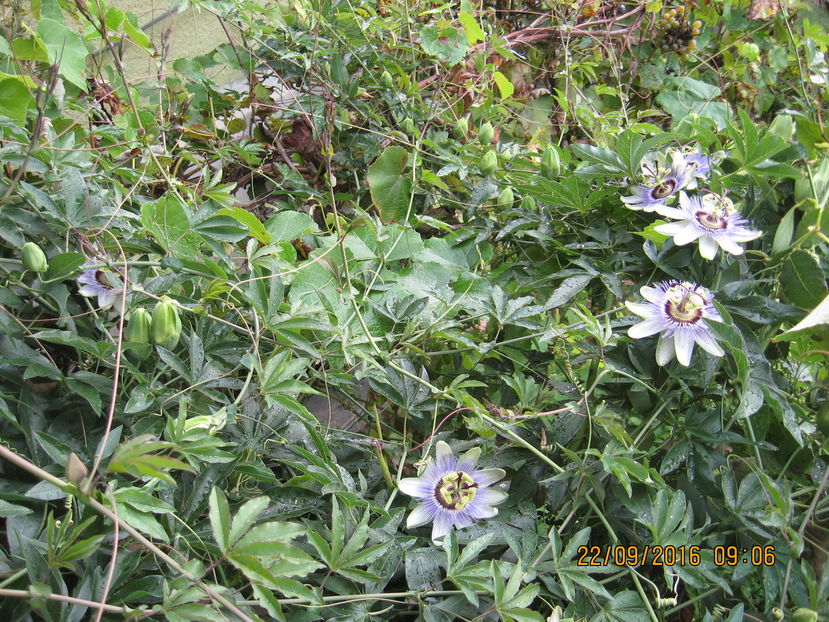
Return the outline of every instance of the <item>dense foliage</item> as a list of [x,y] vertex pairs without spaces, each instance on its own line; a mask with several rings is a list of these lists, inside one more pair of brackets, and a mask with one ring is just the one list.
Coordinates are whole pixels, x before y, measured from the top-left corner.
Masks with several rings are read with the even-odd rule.
[[[761,0],[534,2],[496,4],[318,0],[192,2],[220,20],[228,39],[207,56],[169,61],[164,44],[154,47],[132,15],[98,0],[4,4],[0,50],[0,452],[0,619],[369,620],[810,621],[829,616],[829,418],[827,254],[829,248],[826,20],[820,8]],[[429,495],[479,513],[462,529],[426,524]],[[122,54],[138,49],[158,67],[153,76],[128,80]],[[245,79],[228,87],[210,78],[223,65],[237,69]],[[457,482],[433,473],[435,452],[457,471]],[[328,418],[328,405],[355,414],[348,425]],[[744,237],[722,237],[739,221]]]

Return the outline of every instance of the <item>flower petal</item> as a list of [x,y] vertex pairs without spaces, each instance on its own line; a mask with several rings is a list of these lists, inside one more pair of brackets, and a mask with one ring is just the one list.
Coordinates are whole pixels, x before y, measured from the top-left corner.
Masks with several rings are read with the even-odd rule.
[[508,493],[497,488],[485,488],[477,491],[475,498],[473,501],[477,506],[479,503],[483,505],[497,505],[504,502],[508,497]]
[[91,284],[87,284],[79,288],[79,293],[84,296],[89,297],[96,297],[99,293],[99,288],[98,288]]
[[473,524],[474,518],[466,512],[458,512],[454,517],[453,523],[455,528],[462,529],[467,527]]
[[701,347],[712,355],[720,357],[724,356],[724,351],[711,334],[706,330],[701,330],[695,336],[695,340]]
[[694,346],[695,341],[691,332],[687,330],[677,330],[673,336],[677,359],[680,364],[686,367],[689,366]]
[[489,505],[481,503],[483,504],[469,505],[468,511],[476,520],[483,520],[491,518],[498,514],[498,509]]
[[672,207],[666,205],[656,206],[655,211],[656,213],[667,218],[671,218],[677,220],[681,220],[686,219],[686,214],[680,209]]
[[658,233],[669,236],[673,236],[677,234],[684,226],[686,221],[681,222],[674,222],[658,225],[653,228]]
[[651,318],[654,314],[654,310],[653,306],[649,304],[639,303],[635,303],[627,301],[626,300],[625,304],[628,309],[635,314],[645,318]]
[[435,517],[432,530],[432,540],[436,545],[440,545],[442,540],[449,532],[452,528],[452,519],[448,512],[439,512]]
[[699,239],[699,248],[701,256],[706,259],[711,260],[715,258],[718,248],[718,244],[710,237],[704,236]]
[[481,453],[481,448],[478,446],[472,448],[466,452],[461,456],[460,460],[464,465],[465,468],[458,468],[461,470],[471,470],[477,463]]
[[743,255],[744,250],[735,240],[730,237],[726,236],[720,236],[715,240],[724,251],[734,255]]
[[499,468],[489,468],[487,469],[481,469],[476,471],[473,476],[476,483],[480,486],[488,486],[503,479],[506,474],[504,470]]
[[634,339],[638,339],[647,337],[657,333],[665,329],[663,318],[653,317],[632,326],[628,330],[628,335]]
[[684,225],[674,236],[674,243],[678,246],[682,246],[694,241],[704,234],[702,231],[690,221],[686,221]]
[[646,286],[640,287],[640,293],[643,297],[650,302],[654,303],[661,306],[664,301],[664,292],[657,288]]
[[428,486],[424,478],[403,478],[398,483],[399,490],[405,494],[413,497],[422,498],[429,494]]
[[663,366],[667,365],[674,357],[674,338],[662,335],[659,339],[656,350],[656,360],[658,365]]
[[439,462],[446,458],[453,459],[453,453],[451,447],[445,442],[441,440],[436,443],[436,461]]
[[433,512],[428,509],[426,505],[420,504],[408,515],[406,526],[411,529],[425,525],[433,519]]

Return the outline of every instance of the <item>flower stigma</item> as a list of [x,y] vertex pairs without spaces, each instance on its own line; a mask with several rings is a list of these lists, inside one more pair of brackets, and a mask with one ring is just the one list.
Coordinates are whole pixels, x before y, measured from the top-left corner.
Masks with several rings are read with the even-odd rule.
[[462,471],[454,473],[450,473],[442,477],[436,486],[435,493],[436,498],[441,505],[447,509],[461,510],[472,501],[475,497],[478,485],[470,475]]

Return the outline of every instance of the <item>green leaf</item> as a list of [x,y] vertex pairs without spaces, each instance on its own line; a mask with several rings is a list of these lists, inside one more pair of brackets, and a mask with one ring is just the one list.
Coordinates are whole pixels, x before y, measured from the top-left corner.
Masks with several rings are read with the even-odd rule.
[[141,209],[141,219],[144,226],[164,249],[176,257],[183,258],[192,258],[196,256],[201,239],[199,235],[193,232],[188,218],[182,205],[174,195],[170,194],[152,203],[144,204]]
[[14,39],[11,44],[11,48],[15,56],[19,60],[43,62],[49,62],[49,54],[47,49],[43,42],[36,33],[31,37]]
[[223,208],[218,211],[218,215],[225,215],[233,218],[247,227],[251,235],[263,244],[266,245],[271,243],[271,236],[265,228],[261,221],[253,213],[241,208]]
[[485,33],[481,28],[474,16],[467,12],[462,10],[459,14],[458,18],[464,30],[467,43],[471,46],[480,41],[484,41],[486,37]]
[[83,254],[73,252],[57,254],[49,259],[49,267],[44,277],[45,282],[62,280],[74,273],[87,261]]
[[34,103],[29,90],[22,78],[13,77],[0,80],[0,113],[16,121],[21,124],[25,122],[28,110]]
[[64,78],[82,90],[87,91],[87,85],[83,75],[86,68],[86,59],[88,51],[79,35],[59,22],[45,17],[38,22],[37,32],[47,49],[49,61],[52,65],[57,65],[59,74]]
[[216,542],[222,552],[226,552],[228,549],[230,526],[230,514],[229,505],[223,491],[215,486],[210,493],[209,502],[209,518]]
[[228,547],[232,548],[237,541],[251,528],[258,518],[268,505],[269,501],[268,497],[262,496],[250,500],[243,504],[236,513],[233,518],[227,540]]
[[511,97],[515,90],[514,86],[506,76],[499,71],[493,73],[493,78],[500,92],[501,98],[507,98]]
[[827,295],[806,317],[793,327],[777,336],[774,340],[786,340],[795,337],[798,332],[822,325],[829,324],[829,295]]
[[811,309],[817,306],[827,293],[827,289],[823,272],[817,257],[810,252],[802,249],[796,249],[788,258],[784,264],[780,277],[781,287],[786,298],[794,304],[803,308]]
[[286,211],[275,214],[265,225],[266,230],[270,233],[273,242],[296,239],[304,234],[318,231],[318,226],[309,215],[303,212]]
[[0,517],[7,518],[7,517],[22,516],[32,513],[32,510],[27,507],[10,503],[4,500],[0,499]]
[[426,26],[420,29],[420,44],[424,51],[432,56],[445,60],[450,67],[456,65],[464,58],[469,47],[465,32],[443,20],[437,25]]
[[154,538],[165,542],[169,542],[169,537],[162,526],[150,513],[138,511],[128,504],[116,503],[118,516],[131,526],[140,531]]
[[404,172],[409,157],[407,152],[401,146],[389,146],[368,169],[368,180],[372,199],[375,205],[380,209],[383,222],[398,221],[404,219],[408,210],[411,194],[411,179]]
[[793,207],[789,209],[781,220],[775,233],[772,246],[772,253],[777,254],[787,250],[791,244],[794,231],[794,219],[797,208]]

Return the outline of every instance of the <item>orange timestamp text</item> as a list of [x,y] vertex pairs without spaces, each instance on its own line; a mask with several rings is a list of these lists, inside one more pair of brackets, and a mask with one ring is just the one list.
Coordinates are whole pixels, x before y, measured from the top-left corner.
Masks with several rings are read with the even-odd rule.
[[633,546],[583,546],[577,548],[577,566],[605,566],[609,565],[630,566],[650,565],[655,566],[699,566],[703,560],[703,556],[718,566],[735,566],[741,563],[757,566],[774,566],[776,559],[774,546],[756,546],[748,547],[726,546],[716,546],[711,549],[704,549],[698,546],[647,545],[643,547]]

